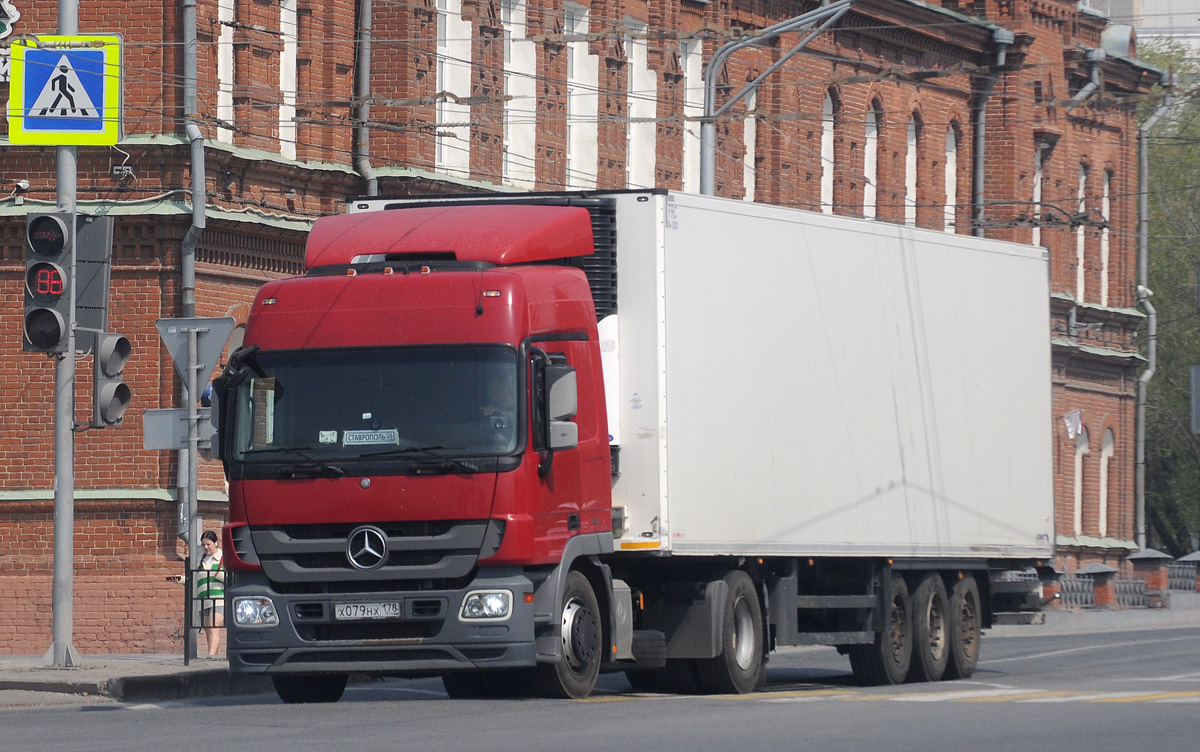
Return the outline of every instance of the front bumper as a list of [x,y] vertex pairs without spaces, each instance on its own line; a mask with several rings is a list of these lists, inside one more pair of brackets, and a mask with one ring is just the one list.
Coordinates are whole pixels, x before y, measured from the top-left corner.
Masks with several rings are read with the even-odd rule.
[[[361,672],[394,675],[426,675],[458,670],[528,667],[535,665],[534,630],[534,606],[523,597],[534,592],[533,583],[518,569],[480,571],[468,586],[457,590],[375,591],[355,593],[296,594],[276,592],[264,575],[240,573],[226,593],[227,652],[231,672],[245,674],[326,673]],[[504,621],[464,621],[458,616],[465,596],[472,591],[504,589],[513,592],[512,614]],[[279,625],[246,627],[235,624],[232,611],[235,599],[242,596],[264,596],[272,599],[279,617]],[[401,617],[387,620],[339,621],[334,616],[336,603],[401,602]]]

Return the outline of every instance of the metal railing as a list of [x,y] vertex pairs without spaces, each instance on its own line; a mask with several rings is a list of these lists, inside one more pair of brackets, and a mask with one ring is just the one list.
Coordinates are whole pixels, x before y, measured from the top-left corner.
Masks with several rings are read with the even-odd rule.
[[1063,576],[1059,581],[1059,587],[1061,606],[1069,608],[1093,608],[1095,604],[1094,579],[1089,575]]
[[1197,565],[1193,562],[1175,562],[1167,565],[1168,573],[1168,590],[1189,591],[1197,591]]
[[1147,594],[1146,581],[1141,579],[1115,579],[1114,584],[1116,607],[1121,608],[1149,608],[1149,602]]

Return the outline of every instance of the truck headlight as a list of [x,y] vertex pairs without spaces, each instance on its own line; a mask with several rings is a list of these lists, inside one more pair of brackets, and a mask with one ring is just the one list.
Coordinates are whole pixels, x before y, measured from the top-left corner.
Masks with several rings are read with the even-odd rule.
[[235,624],[240,627],[275,626],[279,624],[279,618],[271,598],[259,596],[247,596],[233,598],[233,613]]
[[468,593],[464,600],[460,615],[460,620],[487,620],[496,621],[507,620],[511,614],[512,606],[512,592],[505,590],[497,591],[475,591]]

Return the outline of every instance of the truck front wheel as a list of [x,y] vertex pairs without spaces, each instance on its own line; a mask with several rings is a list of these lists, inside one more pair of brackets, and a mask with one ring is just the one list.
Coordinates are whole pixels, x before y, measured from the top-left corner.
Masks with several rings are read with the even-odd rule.
[[348,680],[348,674],[315,674],[313,675],[275,675],[271,677],[276,691],[281,700],[287,704],[310,703],[332,703],[338,701],[343,694]]
[[696,669],[702,688],[709,693],[742,694],[753,692],[762,678],[763,666],[762,617],[758,594],[753,582],[744,571],[732,571],[722,578],[728,587],[725,602],[720,654],[713,658],[696,661]]
[[902,683],[906,680],[912,658],[912,612],[908,588],[903,578],[898,576],[892,578],[891,587],[892,596],[884,615],[884,631],[876,636],[874,643],[867,645],[854,645],[850,647],[849,656],[855,678],[864,685],[893,685]]
[[949,598],[949,658],[944,677],[949,680],[970,678],[974,673],[979,657],[981,634],[981,610],[978,584],[973,576],[964,576],[952,586]]
[[561,657],[553,663],[538,664],[534,677],[536,686],[541,693],[551,697],[570,698],[583,698],[590,694],[596,683],[603,654],[602,631],[599,606],[593,588],[585,576],[578,571],[568,573],[555,634],[561,641]]

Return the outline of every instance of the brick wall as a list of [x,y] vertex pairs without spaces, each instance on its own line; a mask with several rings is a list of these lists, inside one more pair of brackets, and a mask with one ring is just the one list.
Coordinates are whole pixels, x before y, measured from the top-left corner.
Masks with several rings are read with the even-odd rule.
[[[335,211],[366,187],[353,169],[355,0],[297,1],[296,161],[280,158],[280,5],[262,0],[237,0],[232,29],[234,63],[232,145],[216,144],[218,2],[198,1],[198,113],[183,113],[178,7],[129,3],[80,9],[80,27],[120,30],[126,39],[125,140],[118,149],[79,148],[78,192],[82,210],[104,201],[117,215],[110,328],[130,337],[134,351],[125,375],[135,399],[122,427],[77,433],[76,647],[95,652],[158,651],[178,640],[178,620],[140,624],[136,602],[156,603],[155,613],[179,613],[179,587],[165,579],[183,565],[174,530],[175,455],[141,449],[141,410],[178,404],[179,380],[157,337],[155,319],[180,315],[180,243],[189,223],[191,171],[182,115],[195,115],[206,137],[208,223],[197,253],[197,315],[244,317],[255,290],[263,281],[301,270],[303,234],[298,223]],[[1032,240],[1034,155],[1038,142],[1053,145],[1044,172],[1041,240],[1052,256],[1053,415],[1046,417],[1054,454],[1056,515],[1062,563],[1070,569],[1095,560],[1122,566],[1123,544],[1133,537],[1133,400],[1137,370],[1135,294],[1135,119],[1129,95],[1147,92],[1152,76],[1117,59],[1105,61],[1103,97],[1071,109],[1065,104],[1090,78],[1078,44],[1096,45],[1104,20],[1081,14],[1069,0],[963,4],[946,2],[962,12],[981,13],[1017,33],[987,109],[986,235],[1021,242]],[[756,200],[811,209],[820,207],[822,108],[826,95],[835,101],[833,202],[836,213],[863,214],[867,112],[880,110],[877,188],[878,220],[903,222],[908,120],[918,117],[917,225],[941,229],[946,198],[945,135],[957,131],[957,231],[970,232],[975,97],[996,59],[990,29],[937,14],[928,6],[883,0],[862,0],[851,13],[765,81],[756,96]],[[470,96],[470,187],[435,174],[437,5],[432,0],[374,4],[370,154],[384,195],[498,188],[502,168],[503,44],[500,6],[490,0],[463,0],[462,11],[471,28],[472,71]],[[41,653],[48,641],[52,464],[52,362],[19,350],[24,225],[18,212],[0,215],[0,381],[0,537],[0,599],[15,605],[0,615],[0,627],[18,636],[0,650]],[[681,39],[701,37],[704,59],[739,33],[772,25],[807,8],[776,0],[754,3],[593,0],[587,45],[599,68],[597,181],[602,189],[624,187],[628,70],[620,28],[626,16],[648,23],[647,58],[658,82],[655,179],[662,188],[683,185],[684,79],[679,57]],[[537,44],[537,188],[551,191],[566,184],[566,60],[561,3],[534,2],[527,10],[527,34]],[[716,183],[718,195],[743,197],[744,101],[717,123]],[[55,150],[50,147],[7,147],[3,175],[30,179],[28,210],[54,204]],[[720,102],[766,70],[797,42],[794,35],[737,53],[718,77]],[[1088,164],[1086,209],[1098,210],[1104,174],[1111,173],[1107,262],[1094,210],[1083,224],[1082,301],[1076,229],[1063,220],[1078,212],[1078,169]],[[1081,409],[1091,444],[1083,463],[1081,536],[1074,536],[1075,440],[1066,436],[1061,416]],[[55,31],[54,8],[40,4],[22,9],[19,33]],[[1105,536],[1099,526],[1102,441],[1113,433]],[[76,421],[87,421],[91,398],[91,360],[78,363]],[[225,489],[219,466],[205,462],[199,471],[203,498],[218,499]],[[132,167],[133,178],[116,180],[113,165]],[[205,512],[214,527],[224,513],[216,503]],[[1107,269],[1107,300],[1099,292]]]

